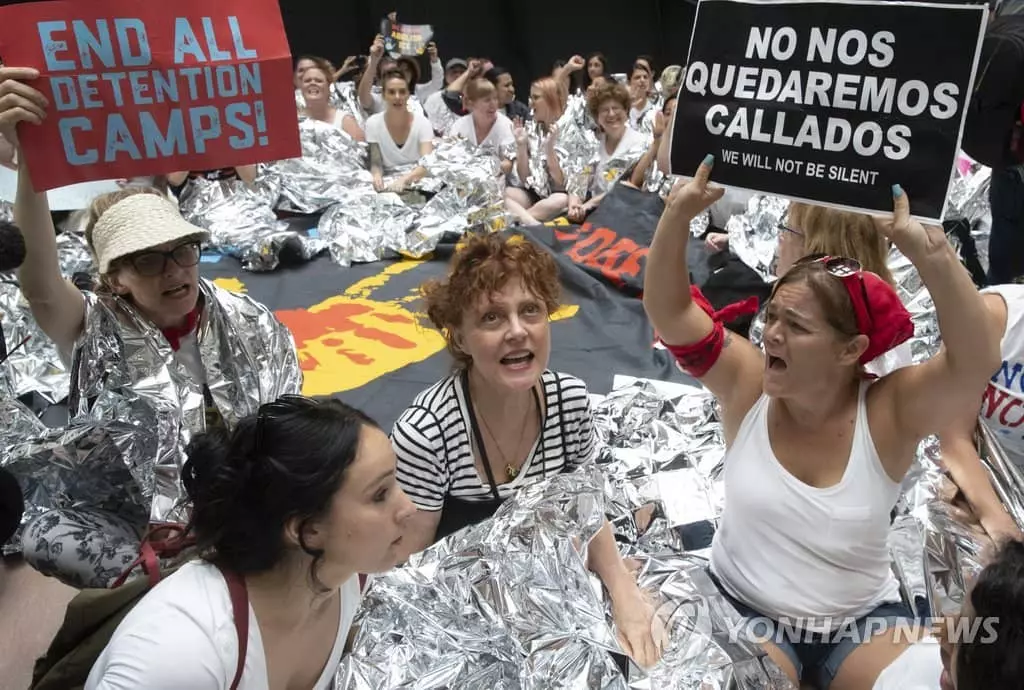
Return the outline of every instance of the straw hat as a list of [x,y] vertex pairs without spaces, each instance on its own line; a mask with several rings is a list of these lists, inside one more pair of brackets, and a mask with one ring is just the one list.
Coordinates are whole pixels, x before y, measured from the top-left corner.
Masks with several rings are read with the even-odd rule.
[[209,236],[207,231],[184,220],[175,204],[166,198],[149,193],[138,193],[121,200],[103,213],[92,230],[92,241],[100,274],[107,273],[112,262],[119,258],[190,237],[198,237],[205,241]]

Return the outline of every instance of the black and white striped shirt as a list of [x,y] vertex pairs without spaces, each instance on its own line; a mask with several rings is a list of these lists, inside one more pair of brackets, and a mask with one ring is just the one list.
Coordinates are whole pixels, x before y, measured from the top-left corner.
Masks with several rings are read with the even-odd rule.
[[[469,411],[462,390],[460,373],[444,379],[421,393],[395,423],[392,434],[392,444],[397,457],[397,481],[415,505],[422,510],[441,511],[447,495],[467,501],[494,500],[488,480],[477,471],[470,435]],[[516,478],[512,482],[498,484],[499,497],[505,499],[521,487],[580,465],[590,460],[597,450],[587,386],[580,380],[567,374],[545,371],[542,376],[546,413],[541,433]]]

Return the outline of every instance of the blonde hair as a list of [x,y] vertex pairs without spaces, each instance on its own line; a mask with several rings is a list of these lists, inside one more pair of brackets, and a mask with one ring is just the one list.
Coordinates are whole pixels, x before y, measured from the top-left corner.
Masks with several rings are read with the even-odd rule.
[[533,82],[532,87],[537,89],[540,93],[542,98],[555,114],[556,121],[565,110],[567,103],[568,95],[566,87],[557,80],[551,77],[542,77]]
[[805,255],[822,254],[851,258],[859,261],[863,269],[874,273],[894,287],[895,281],[888,267],[888,240],[880,233],[871,217],[865,214],[841,211],[825,207],[793,202],[788,209],[788,225],[803,233]]
[[474,102],[488,97],[496,93],[496,88],[491,82],[484,78],[481,78],[470,81],[465,88],[465,96],[467,101]]

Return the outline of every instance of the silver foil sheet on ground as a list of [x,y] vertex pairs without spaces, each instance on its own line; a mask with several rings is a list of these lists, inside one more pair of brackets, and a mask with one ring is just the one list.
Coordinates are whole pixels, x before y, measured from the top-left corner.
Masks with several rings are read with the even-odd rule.
[[372,179],[367,166],[367,147],[332,125],[303,117],[299,123],[302,157],[272,162],[261,171],[261,183],[277,191],[277,197],[272,203],[273,207],[285,211],[308,214],[315,213],[344,200],[352,189],[364,187],[372,189]]
[[13,280],[0,282],[0,323],[10,356],[0,366],[0,378],[7,382],[4,389],[16,397],[32,392],[38,393],[51,403],[56,403],[65,399],[69,392],[70,379],[67,368],[62,361],[52,340],[42,332],[34,318],[18,286]]
[[[16,466],[19,479],[47,487],[29,507],[34,512],[67,505],[109,504],[113,500],[136,504],[156,522],[182,521],[187,517],[180,480],[185,447],[192,435],[206,428],[206,412],[202,387],[176,357],[162,334],[122,299],[86,293],[85,334],[76,346],[71,368],[70,421],[68,429],[55,431],[45,451],[32,449]],[[269,311],[246,296],[228,292],[203,279],[199,286],[206,304],[198,331],[199,350],[213,404],[229,427],[241,417],[255,412],[261,404],[301,390],[302,376],[291,334]],[[96,463],[129,472],[132,481],[112,481],[96,475],[95,466],[66,458],[96,457],[97,446],[117,455]],[[96,489],[98,481],[120,490],[119,496],[111,497]]]
[[585,565],[585,554],[573,545],[587,543],[603,525],[606,509],[603,472],[592,466],[526,488],[503,505],[493,518],[454,535],[412,558],[409,564],[374,579],[356,623],[359,631],[338,675],[338,687],[352,689],[483,687],[517,688],[702,688],[791,688],[778,669],[757,649],[744,640],[737,615],[717,592],[705,574],[700,560],[669,552],[646,558],[639,573],[640,584],[651,591],[673,640],[663,661],[647,674],[632,666],[627,680],[608,652],[621,652],[609,622],[607,607]]
[[989,191],[991,179],[991,169],[978,163],[962,158],[962,165],[957,166],[948,192],[944,218],[948,220],[963,220],[969,224],[980,263],[984,269],[988,271],[988,249],[992,220],[989,199]]
[[192,180],[180,203],[181,213],[186,220],[210,232],[209,246],[224,254],[237,258],[245,270],[257,272],[270,271],[278,267],[282,253],[287,248],[293,249],[293,253],[308,261],[325,249],[324,243],[318,239],[290,230],[288,224],[278,219],[272,208],[266,180],[261,180],[256,187],[250,187],[240,180],[224,181]]

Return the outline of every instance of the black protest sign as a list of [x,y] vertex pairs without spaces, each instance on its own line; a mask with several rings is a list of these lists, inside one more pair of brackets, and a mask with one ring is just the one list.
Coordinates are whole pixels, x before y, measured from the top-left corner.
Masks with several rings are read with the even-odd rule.
[[940,220],[962,133],[987,16],[986,7],[914,3],[815,1],[785,0],[779,1],[701,0],[696,15],[686,74],[677,104],[671,142],[672,173],[690,177],[707,154],[715,155],[714,181],[721,184],[816,203],[869,212],[891,212],[891,185],[900,184],[909,196],[913,215],[930,221]]

